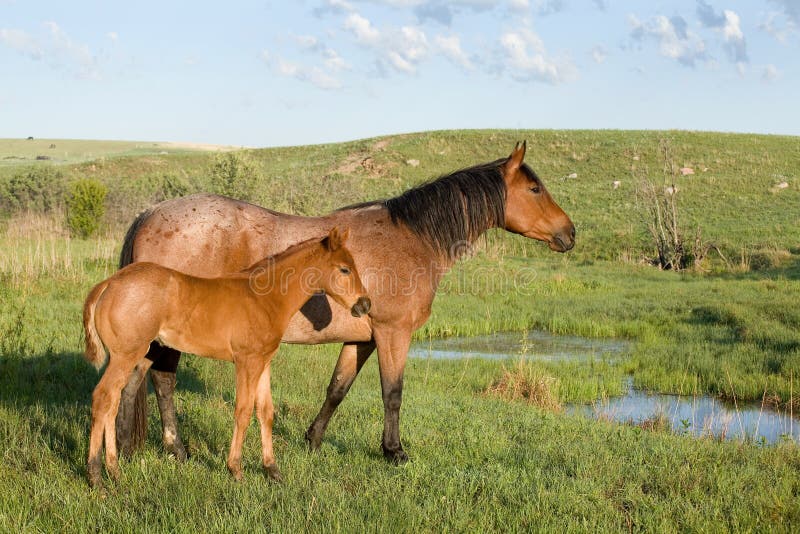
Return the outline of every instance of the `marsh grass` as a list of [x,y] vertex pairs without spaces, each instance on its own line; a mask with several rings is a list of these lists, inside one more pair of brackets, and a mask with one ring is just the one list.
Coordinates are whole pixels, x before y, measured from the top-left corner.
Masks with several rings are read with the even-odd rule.
[[500,378],[494,382],[485,390],[485,394],[502,398],[508,400],[517,401],[521,400],[539,408],[557,413],[563,410],[559,397],[559,383],[558,379],[545,373],[540,369],[530,365],[521,358],[515,366],[510,369],[504,367]]

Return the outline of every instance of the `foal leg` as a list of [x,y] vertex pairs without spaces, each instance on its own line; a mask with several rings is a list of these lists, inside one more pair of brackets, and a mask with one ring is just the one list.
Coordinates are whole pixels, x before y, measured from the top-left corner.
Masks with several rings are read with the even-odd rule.
[[360,343],[345,343],[342,348],[328,387],[325,400],[318,414],[306,432],[305,437],[311,449],[316,450],[320,447],[321,441],[331,417],[348,392],[357,375],[376,347],[373,341]]
[[90,486],[99,488],[102,484],[100,451],[105,437],[105,451],[106,468],[112,480],[118,478],[119,472],[116,442],[115,420],[120,400],[121,390],[128,381],[131,373],[137,361],[144,353],[139,355],[133,354],[127,357],[112,354],[109,359],[109,363],[100,381],[93,392],[92,413],[92,418],[87,466],[87,474]]
[[262,464],[267,475],[272,479],[278,481],[282,481],[282,477],[277,465],[274,455],[273,446],[272,433],[274,418],[274,406],[271,393],[270,376],[270,367],[267,363],[258,382],[256,394],[256,414],[260,424],[262,448]]
[[381,386],[385,412],[385,423],[382,441],[382,447],[385,458],[398,465],[405,462],[409,459],[402,447],[399,435],[399,413],[402,401],[403,374],[411,338],[411,330],[394,327],[383,329],[375,328],[374,337],[377,345],[380,370]]
[[266,362],[262,355],[234,359],[236,370],[236,402],[234,414],[234,427],[230,450],[227,462],[228,469],[237,481],[242,481],[241,454],[243,441],[253,413],[257,387],[265,366]]

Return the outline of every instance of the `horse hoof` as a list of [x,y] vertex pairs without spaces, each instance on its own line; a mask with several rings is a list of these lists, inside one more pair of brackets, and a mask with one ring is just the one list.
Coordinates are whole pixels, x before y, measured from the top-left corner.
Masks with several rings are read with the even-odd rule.
[[307,431],[305,435],[305,439],[308,443],[309,449],[312,451],[316,451],[320,448],[321,444],[321,437],[317,433],[313,431],[313,425]]
[[186,450],[184,446],[181,442],[176,442],[171,445],[165,445],[166,450],[168,455],[173,456],[177,462],[182,463],[186,461],[190,457]]
[[409,457],[402,448],[392,450],[385,448],[383,450],[384,456],[386,460],[395,465],[401,465],[409,461]]
[[277,482],[282,482],[283,480],[282,475],[277,465],[278,464],[273,464],[264,467],[266,473],[269,478]]

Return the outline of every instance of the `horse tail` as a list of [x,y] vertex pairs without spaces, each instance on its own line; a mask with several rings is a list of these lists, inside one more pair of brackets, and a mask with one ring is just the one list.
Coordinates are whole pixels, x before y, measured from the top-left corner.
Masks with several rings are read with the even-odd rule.
[[122,247],[119,260],[119,268],[122,268],[132,263],[133,263],[133,249],[136,236],[140,228],[153,212],[153,208],[151,207],[141,212],[132,223],[128,229],[125,236]]
[[95,286],[90,292],[84,304],[83,316],[83,320],[85,335],[85,358],[99,370],[105,362],[107,358],[107,354],[105,348],[96,328],[95,321],[95,310],[97,303],[108,286],[110,282],[107,280]]
[[[128,442],[118,442],[122,454],[129,455],[135,451],[143,448],[146,439],[147,429],[147,382],[143,379],[136,391],[132,407],[123,401],[120,405],[117,420],[117,437],[120,438],[124,433],[129,436]],[[141,212],[135,219],[127,230],[123,243],[118,266],[122,268],[134,262],[133,254],[135,241],[139,230],[154,211],[154,206]]]

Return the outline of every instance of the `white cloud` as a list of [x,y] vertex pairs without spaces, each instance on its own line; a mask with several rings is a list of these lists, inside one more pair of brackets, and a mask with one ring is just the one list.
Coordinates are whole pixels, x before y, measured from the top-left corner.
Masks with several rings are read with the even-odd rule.
[[780,78],[781,74],[775,65],[769,64],[763,67],[761,79],[765,82],[770,83],[776,81]]
[[434,42],[441,54],[455,64],[469,70],[473,69],[473,64],[462,49],[459,37],[455,35],[447,37],[439,35],[435,37]]
[[109,40],[116,43],[118,40],[118,36],[117,32],[111,31],[106,34]]
[[25,31],[13,29],[0,28],[0,42],[22,54],[32,59],[37,60],[42,59],[44,52],[39,42]]
[[782,44],[786,44],[788,37],[795,29],[792,21],[788,19],[782,27],[777,24],[776,21],[782,14],[775,12],[769,12],[767,17],[763,22],[759,23],[758,28],[770,35]]
[[0,28],[0,42],[26,56],[35,60],[42,60],[55,69],[70,72],[80,78],[89,79],[100,79],[100,71],[97,59],[86,44],[75,42],[56,22],[48,21],[43,24],[47,34],[41,38],[37,38],[22,30]]
[[526,28],[520,30],[507,32],[501,36],[500,42],[505,54],[504,66],[511,76],[516,79],[522,81],[536,80],[554,84],[571,81],[577,78],[577,70],[570,60],[557,61],[547,57],[543,42],[537,34]]
[[363,44],[375,45],[379,41],[381,36],[379,31],[373,27],[369,20],[357,13],[351,13],[345,21],[344,27],[355,35],[358,41]]
[[350,13],[354,11],[353,5],[345,0],[325,0],[324,5],[313,10],[313,14],[318,17],[322,17],[328,14],[339,14]]
[[[418,65],[428,54],[430,48],[426,34],[419,26],[404,26],[399,28],[379,30],[373,26],[369,20],[357,13],[353,13],[345,20],[344,27],[354,35],[358,43],[376,53],[378,57],[378,63],[386,62],[398,72],[408,74],[412,74],[416,72]],[[383,70],[379,67],[378,72],[384,74]]]
[[607,59],[608,53],[606,49],[603,45],[597,45],[591,49],[591,56],[595,63],[602,64]]
[[512,12],[521,13],[527,13],[530,8],[530,4],[529,0],[509,0],[509,7]]
[[330,48],[326,48],[323,52],[325,66],[331,71],[335,71],[348,70],[352,67],[334,50]]
[[725,22],[722,32],[725,42],[725,48],[731,60],[738,64],[748,62],[748,58],[745,38],[740,26],[740,18],[738,14],[729,10],[724,10]]
[[659,14],[646,22],[642,22],[634,15],[628,15],[628,21],[631,28],[630,37],[636,42],[640,44],[646,39],[654,40],[658,44],[659,52],[662,56],[673,59],[686,66],[694,66],[696,61],[706,59],[706,48],[705,41],[690,31],[682,18],[678,17],[671,19]]
[[535,10],[537,14],[541,16],[545,16],[558,13],[564,10],[566,7],[564,0],[535,0]]
[[261,54],[262,59],[269,65],[270,65],[277,74],[311,84],[323,90],[336,90],[342,87],[341,82],[333,76],[322,69],[315,66],[310,67],[286,60],[265,50]]

